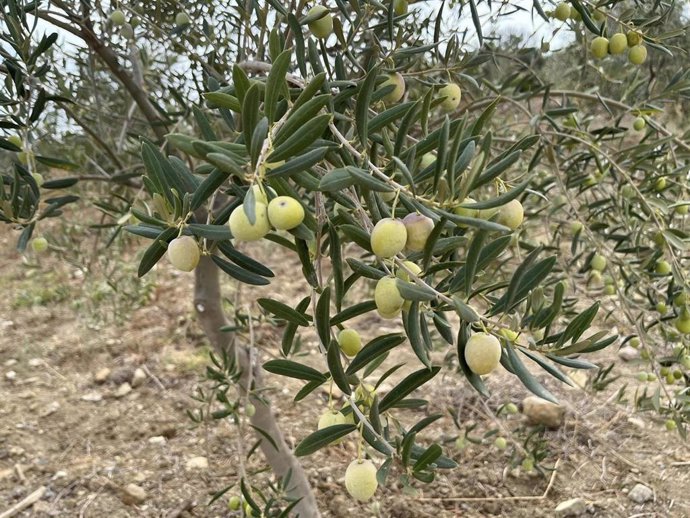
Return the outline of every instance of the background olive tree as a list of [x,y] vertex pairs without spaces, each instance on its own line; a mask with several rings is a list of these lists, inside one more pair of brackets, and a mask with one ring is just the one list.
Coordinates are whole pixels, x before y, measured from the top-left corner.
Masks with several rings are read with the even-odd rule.
[[[681,9],[672,3],[571,2],[565,22],[550,16],[556,6],[536,3],[337,2],[329,6],[333,32],[320,39],[309,33],[326,18],[310,11],[311,3],[250,2],[234,7],[205,2],[21,2],[9,0],[3,3],[2,49],[4,81],[2,97],[5,161],[0,217],[17,232],[19,248],[41,251],[45,218],[66,216],[73,207],[95,206],[102,214],[87,231],[112,250],[133,234],[151,239],[137,266],[142,277],[164,256],[169,241],[191,235],[202,254],[195,275],[194,309],[216,354],[208,373],[219,407],[214,417],[250,422],[279,484],[266,492],[242,480],[243,497],[257,513],[297,512],[302,516],[318,516],[317,502],[297,458],[344,436],[361,442],[360,454],[375,457],[381,484],[394,464],[419,481],[432,482],[437,470],[455,467],[438,444],[417,444],[415,434],[434,422],[434,415],[406,428],[395,419],[396,409],[424,404],[408,396],[443,370],[454,372],[484,395],[487,387],[464,359],[469,337],[485,331],[501,340],[501,364],[530,390],[547,399],[554,399],[524,365],[534,363],[556,378],[569,382],[561,368],[596,368],[580,356],[614,343],[618,338],[600,330],[614,322],[633,331],[620,341],[642,347],[652,373],[665,381],[636,396],[641,408],[654,408],[683,433],[688,416],[687,259],[687,144],[681,111],[688,84],[682,58],[686,39]],[[287,322],[279,358],[267,361],[252,341],[253,319],[238,308],[230,315],[223,309],[219,275],[227,275],[247,284],[281,283],[228,231],[228,218],[241,203],[251,224],[260,193],[296,198],[307,212],[303,224],[287,232],[271,232],[266,238],[300,256],[305,298],[295,309],[270,299],[261,300],[261,310]],[[263,389],[262,369],[306,381],[297,401],[324,384],[337,385],[349,398],[350,421],[315,432],[292,451],[284,441]],[[338,333],[353,317],[376,309],[374,285],[396,273],[395,289],[406,301],[402,332],[376,337],[352,358],[338,348]],[[372,253],[371,231],[379,220],[420,213],[434,223],[420,250],[378,259]],[[638,33],[649,55],[642,65],[629,64],[626,53],[596,61],[589,52],[595,36]],[[528,8],[545,37],[502,39],[491,29],[494,20],[517,16]],[[305,365],[294,344],[299,329],[314,327],[320,340],[318,366]],[[517,199],[527,212],[523,226],[509,224],[500,209]],[[420,365],[397,366],[389,354],[398,347],[412,347]],[[368,393],[399,368],[406,375],[387,394]],[[447,102],[445,84],[460,84],[463,99],[457,108]],[[80,263],[80,248],[57,247],[52,235],[49,247]],[[387,79],[397,72],[404,78],[404,96],[398,99]],[[434,366],[428,352],[446,347],[448,362]],[[550,37],[565,34],[565,47],[549,50]],[[583,294],[602,298],[589,308],[577,303]],[[356,255],[344,255],[346,241],[360,246]]]

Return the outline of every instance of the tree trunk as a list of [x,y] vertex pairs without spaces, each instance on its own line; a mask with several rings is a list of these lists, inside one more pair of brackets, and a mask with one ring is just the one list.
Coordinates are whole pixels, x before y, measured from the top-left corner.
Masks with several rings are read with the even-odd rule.
[[[252,365],[249,347],[235,343],[230,333],[221,332],[220,328],[228,323],[221,306],[221,295],[218,268],[209,256],[203,256],[195,271],[195,288],[194,305],[205,333],[217,351],[226,350],[231,354],[236,353],[241,374],[240,387],[242,395],[246,395],[251,372],[251,381],[255,391],[262,387],[262,372],[259,364]],[[291,498],[302,498],[293,511],[301,518],[320,518],[315,496],[303,468],[286,443],[270,406],[263,401],[250,395],[249,400],[257,408],[250,424],[269,435],[274,441],[278,449],[264,438],[260,446],[273,472],[277,477],[284,477],[291,471],[288,493]]]

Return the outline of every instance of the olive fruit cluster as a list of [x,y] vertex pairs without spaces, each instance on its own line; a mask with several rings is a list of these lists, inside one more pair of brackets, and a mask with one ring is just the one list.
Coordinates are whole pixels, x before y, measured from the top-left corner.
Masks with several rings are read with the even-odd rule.
[[253,186],[255,198],[254,209],[254,221],[252,222],[248,215],[244,203],[234,209],[230,216],[228,224],[233,237],[240,241],[256,241],[261,239],[270,231],[272,226],[278,230],[290,230],[299,226],[305,218],[305,212],[301,203],[294,198],[287,196],[278,196],[268,202],[266,195],[257,186]]
[[642,37],[640,33],[636,31],[629,31],[627,34],[620,32],[613,35],[610,39],[603,36],[596,37],[591,41],[590,50],[593,56],[598,59],[602,59],[608,55],[620,55],[628,51],[628,60],[635,65],[641,65],[646,61],[647,55],[647,49],[642,43]]

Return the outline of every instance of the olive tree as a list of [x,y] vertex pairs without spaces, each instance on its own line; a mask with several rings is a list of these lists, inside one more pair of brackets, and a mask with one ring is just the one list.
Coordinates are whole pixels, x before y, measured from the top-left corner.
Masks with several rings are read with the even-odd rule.
[[[329,5],[251,1],[231,7],[201,2],[120,3],[8,0],[3,7],[3,147],[13,164],[2,175],[0,218],[17,232],[19,248],[41,253],[51,246],[40,232],[47,218],[59,217],[85,192],[100,194],[99,208],[109,217],[107,245],[123,233],[144,237],[138,275],[145,276],[161,259],[195,276],[193,307],[215,353],[208,371],[218,408],[210,417],[250,423],[278,483],[265,492],[244,477],[240,483],[246,514],[319,516],[317,501],[298,458],[345,439],[358,442],[358,455],[346,471],[346,489],[356,499],[369,500],[395,464],[406,479],[432,483],[438,471],[457,467],[441,446],[417,438],[441,416],[435,414],[407,426],[395,417],[398,410],[426,405],[415,393],[443,370],[488,396],[484,378],[501,364],[522,385],[545,400],[556,400],[535,374],[533,366],[568,384],[567,370],[598,367],[582,357],[615,343],[618,337],[594,328],[601,303],[577,304],[584,294],[614,296],[623,312],[601,316],[636,326],[625,342],[639,339],[655,372],[665,368],[674,381],[639,399],[681,425],[688,419],[687,382],[676,378],[676,365],[688,368],[687,235],[684,229],[687,191],[686,140],[666,126],[659,104],[687,90],[686,73],[668,74],[666,84],[647,84],[661,53],[673,54],[673,39],[681,35],[662,31],[675,5],[585,1],[529,7],[538,23],[575,36],[570,49],[549,53],[548,34],[537,44],[503,45],[491,30],[491,21],[524,10],[521,2],[335,2]],[[251,241],[267,239],[301,260],[304,297],[294,308],[272,297],[258,300],[261,311],[285,323],[278,358],[254,345],[252,315],[226,313],[222,303],[221,275],[248,285],[280,284],[281,278],[252,256]],[[265,393],[264,371],[304,381],[294,401],[303,400],[323,385],[343,391],[345,405],[325,407],[319,425],[292,450],[284,439]],[[400,324],[400,331],[376,336],[364,345],[353,319],[369,312]],[[65,126],[83,135],[84,159],[44,154],[65,136]],[[318,336],[316,361],[306,361],[296,348],[299,331],[310,329]],[[566,74],[548,74],[549,66],[564,67],[558,52],[570,54],[582,64]],[[605,85],[608,66],[626,79],[628,89]],[[412,349],[418,364],[395,364],[395,350]],[[446,350],[443,364],[432,362],[432,350]],[[388,392],[378,390],[383,380],[397,379]],[[653,305],[660,317],[648,316]]]

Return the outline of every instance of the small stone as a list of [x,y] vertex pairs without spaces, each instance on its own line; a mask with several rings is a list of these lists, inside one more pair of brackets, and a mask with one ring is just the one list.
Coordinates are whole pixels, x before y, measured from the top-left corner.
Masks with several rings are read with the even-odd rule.
[[132,386],[127,382],[121,384],[115,392],[113,397],[120,398],[124,397],[132,391]]
[[638,350],[628,345],[620,348],[618,352],[618,355],[623,361],[628,362],[638,359],[640,355]]
[[193,457],[187,460],[186,465],[187,470],[203,470],[208,469],[208,458],[201,456],[197,457]]
[[161,436],[153,436],[148,439],[149,444],[159,445],[163,445],[167,442],[165,437]]
[[130,483],[123,488],[121,498],[124,503],[128,505],[132,505],[139,504],[143,503],[146,499],[147,495],[144,489],[136,484]]
[[562,502],[558,504],[555,510],[555,515],[559,517],[575,517],[580,516],[586,513],[587,508],[586,503],[583,499],[579,498],[574,498]]
[[42,410],[39,414],[41,417],[45,417],[49,416],[59,410],[60,406],[59,402],[55,401],[53,401]]
[[646,424],[645,423],[642,419],[635,417],[631,417],[627,419],[628,423],[637,428],[642,429],[646,428]]
[[12,358],[5,361],[4,364],[5,367],[11,367],[17,364],[19,360]]
[[105,367],[100,369],[94,374],[94,382],[98,384],[102,384],[106,382],[111,374],[111,370],[109,368]]
[[56,480],[60,479],[68,477],[67,476],[67,472],[65,471],[58,471],[53,475],[52,480]]
[[133,376],[134,370],[128,367],[124,367],[113,370],[109,377],[109,381],[117,385],[120,385],[126,382],[130,382]]
[[16,372],[11,370],[11,371],[6,372],[5,375],[6,379],[10,381],[14,381],[16,379],[17,375],[17,373]]
[[632,488],[628,494],[628,498],[636,503],[641,504],[653,500],[654,496],[654,493],[652,489],[643,484],[639,483]]
[[43,365],[44,364],[44,360],[40,358],[33,358],[28,361],[28,365],[31,367],[39,367]]
[[147,380],[147,376],[144,370],[140,368],[136,368],[134,372],[132,378],[131,384],[133,387],[137,387],[141,385]]
[[85,394],[80,398],[84,401],[91,402],[97,402],[102,401],[103,397],[100,393],[96,392],[90,392]]
[[563,406],[555,404],[535,396],[527,396],[522,403],[522,412],[531,424],[540,424],[553,429],[560,427],[563,423],[564,419],[565,409]]

